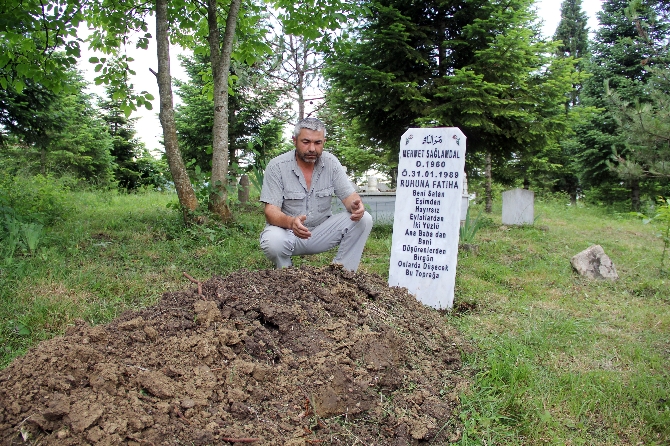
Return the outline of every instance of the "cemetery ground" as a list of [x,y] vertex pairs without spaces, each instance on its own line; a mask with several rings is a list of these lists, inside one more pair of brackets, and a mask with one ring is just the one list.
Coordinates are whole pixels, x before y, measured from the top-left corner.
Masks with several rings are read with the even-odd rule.
[[[0,259],[0,368],[0,441],[8,443],[8,430],[14,429],[13,444],[61,444],[110,440],[121,433],[148,432],[155,437],[136,437],[136,444],[152,444],[151,439],[174,438],[173,444],[226,444],[223,439],[264,438],[259,444],[384,444],[564,444],[611,445],[668,444],[670,440],[670,280],[659,271],[662,248],[657,229],[623,213],[589,206],[568,207],[566,198],[536,199],[534,226],[506,227],[500,223],[500,203],[474,238],[479,251],[459,253],[454,310],[443,313],[421,307],[400,290],[385,287],[391,243],[391,227],[375,226],[367,245],[359,275],[349,275],[328,266],[333,253],[298,258],[292,271],[273,272],[257,246],[263,219],[260,205],[235,206],[236,224],[226,228],[213,225],[184,227],[177,212],[165,207],[175,197],[152,192],[132,195],[101,193],[71,193],[62,220],[43,234],[37,251]],[[617,282],[588,281],[571,270],[570,257],[593,244],[600,244],[615,264],[620,278]],[[113,400],[120,412],[152,408],[152,415],[113,424],[100,413],[114,412],[101,395],[125,396],[125,401]],[[199,391],[208,391],[220,411],[204,423]],[[53,397],[33,420],[22,409],[37,404],[47,390]],[[64,401],[83,382],[98,394]],[[193,396],[168,404],[188,390],[188,382],[198,387]],[[291,323],[307,327],[297,336],[289,335]],[[177,338],[192,364],[178,357]],[[229,392],[223,395],[212,383],[225,383]],[[67,375],[67,365],[89,377]],[[20,398],[6,398],[9,383]],[[342,415],[342,407],[354,407],[359,410]],[[254,407],[267,410],[260,416],[249,411]],[[100,353],[102,344],[110,351],[109,359]],[[112,354],[121,354],[121,363],[113,363]],[[154,370],[138,364],[163,364]],[[218,342],[215,354],[206,351]],[[274,363],[286,364],[279,373]]]

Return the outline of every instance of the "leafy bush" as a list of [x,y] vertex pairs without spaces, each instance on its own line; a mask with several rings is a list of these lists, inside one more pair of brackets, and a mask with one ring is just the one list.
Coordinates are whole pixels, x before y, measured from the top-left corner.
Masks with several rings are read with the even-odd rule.
[[170,190],[171,176],[167,162],[163,159],[157,159],[153,157],[147,152],[145,152],[142,157],[137,159],[135,163],[140,176],[138,183],[138,187],[151,188],[162,191]]
[[21,175],[5,176],[0,175],[0,207],[5,209],[5,214],[9,208],[14,218],[22,222],[38,222],[44,225],[50,225],[70,211],[72,207],[70,200],[70,191],[75,181],[67,176],[57,179],[51,176],[38,175],[33,177]]

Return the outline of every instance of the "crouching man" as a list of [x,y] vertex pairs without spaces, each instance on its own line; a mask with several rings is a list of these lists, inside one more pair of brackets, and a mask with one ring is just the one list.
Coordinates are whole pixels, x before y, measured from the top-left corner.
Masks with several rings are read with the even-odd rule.
[[[267,224],[260,237],[260,245],[266,256],[278,268],[292,266],[291,256],[320,253],[339,245],[338,251],[332,263],[342,264],[346,270],[357,271],[364,247],[372,227],[372,216],[365,210],[361,199],[346,176],[346,171],[334,155],[323,151],[326,133],[324,124],[316,118],[306,118],[297,123],[292,138],[295,149],[271,160],[266,167],[260,201],[266,204],[264,210]],[[339,198],[347,211],[334,215],[331,211],[331,197],[334,193]]]

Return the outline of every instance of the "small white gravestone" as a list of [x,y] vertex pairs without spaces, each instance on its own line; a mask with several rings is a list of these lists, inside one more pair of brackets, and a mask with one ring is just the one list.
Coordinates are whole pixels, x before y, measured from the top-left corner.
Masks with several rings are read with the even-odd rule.
[[512,190],[506,191],[502,193],[502,223],[508,225],[513,225],[534,224],[534,192],[524,189],[517,188]]
[[389,285],[405,287],[424,304],[438,309],[451,308],[453,304],[456,267],[458,250],[459,232],[466,146],[466,138],[459,128],[411,128],[403,135],[400,142],[400,151],[389,275]]
[[461,197],[461,202],[460,221],[464,223],[467,217],[467,213],[469,206],[469,196],[467,188],[467,177],[465,173],[463,175],[463,185]]
[[370,192],[377,192],[378,190],[378,184],[377,177],[372,175],[368,175],[370,176],[367,176],[368,183],[368,187],[367,191]]

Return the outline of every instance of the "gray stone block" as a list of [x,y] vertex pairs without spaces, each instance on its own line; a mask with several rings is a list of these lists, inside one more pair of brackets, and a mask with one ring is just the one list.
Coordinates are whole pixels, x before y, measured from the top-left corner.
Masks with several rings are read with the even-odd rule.
[[605,253],[603,249],[600,245],[593,245],[572,257],[571,262],[574,269],[582,275],[590,279],[617,280],[618,276],[615,266],[609,257]]
[[509,190],[502,193],[502,223],[506,225],[521,225],[534,223],[534,192],[524,189],[516,188],[518,189]]

